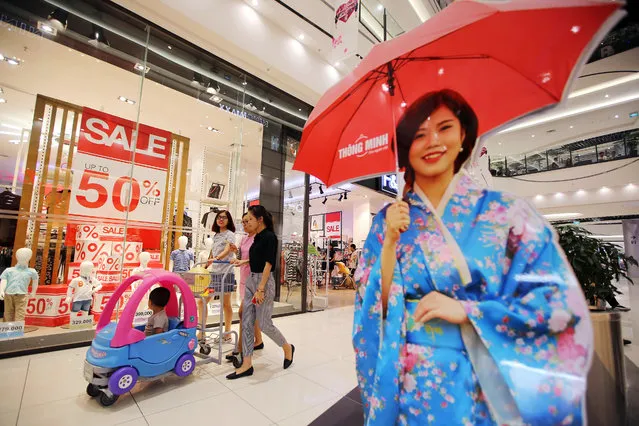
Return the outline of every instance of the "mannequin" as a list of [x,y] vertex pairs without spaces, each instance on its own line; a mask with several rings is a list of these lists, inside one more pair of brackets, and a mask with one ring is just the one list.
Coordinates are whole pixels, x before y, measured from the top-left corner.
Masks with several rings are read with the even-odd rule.
[[94,266],[92,262],[88,261],[83,261],[80,266],[80,276],[72,280],[68,287],[65,302],[69,303],[73,302],[71,306],[71,312],[74,313],[81,311],[88,314],[89,312],[94,293],[98,291],[102,288],[102,284],[92,276]]
[[14,267],[8,268],[0,275],[0,298],[5,300],[4,322],[24,321],[27,302],[27,296],[29,284],[32,284],[31,297],[35,297],[38,285],[39,278],[35,269],[27,267],[33,253],[31,249],[25,248],[21,248],[16,251],[17,264]]
[[211,238],[206,238],[205,243],[205,250],[201,251],[198,255],[198,264],[207,263],[210,257],[213,244],[213,239]]
[[141,273],[149,269],[148,264],[150,261],[151,257],[150,253],[146,252],[141,252],[138,258],[140,263],[139,267],[134,268],[132,272],[133,272],[134,275],[140,273]]
[[184,236],[180,236],[178,240],[179,248],[171,252],[169,266],[169,270],[173,272],[185,272],[192,268],[194,263],[194,256],[192,252],[187,250],[188,237]]

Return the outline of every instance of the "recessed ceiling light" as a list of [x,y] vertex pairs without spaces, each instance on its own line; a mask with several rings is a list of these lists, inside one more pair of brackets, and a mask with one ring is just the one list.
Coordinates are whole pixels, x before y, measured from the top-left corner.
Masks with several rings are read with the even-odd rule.
[[246,86],[247,84],[246,80],[245,82],[244,80],[242,83],[243,86]]
[[532,134],[531,137],[534,138],[535,138],[535,134]]
[[383,11],[384,7],[384,6],[380,4],[377,6],[377,10],[379,11]]
[[582,196],[586,195],[586,191],[582,189],[578,189],[580,190],[576,191],[576,195],[581,197]]
[[136,103],[135,101],[127,98],[123,96],[118,96],[118,98],[117,99],[123,102],[125,102],[132,105]]
[[335,67],[339,67],[341,65],[339,61],[335,62],[334,65]]
[[8,103],[6,102],[8,101],[4,98],[0,98],[0,104]]
[[134,69],[141,72],[144,71],[146,75],[150,69],[148,66],[146,68],[143,64],[137,63],[134,65]]
[[619,115],[617,114],[613,117],[616,119],[620,118],[619,117]]
[[252,0],[252,5],[255,7],[259,6],[258,5],[258,0]]
[[169,50],[172,50],[172,46],[170,45],[167,46]]
[[608,187],[604,186],[603,185],[600,189],[601,194],[602,193],[606,193],[610,192],[610,189]]
[[305,35],[304,34],[300,34],[298,37],[299,40],[302,41],[305,39]]
[[47,23],[41,22],[43,21],[38,21],[37,27],[41,32],[55,36],[57,34],[57,30],[51,25]]
[[605,94],[605,98],[609,98],[610,97],[609,94]]
[[539,194],[535,196],[535,200],[538,201],[540,201],[544,199],[544,196]]
[[501,146],[502,144],[502,142],[500,142],[497,144]]
[[572,125],[570,125],[570,129],[573,129],[575,127]]

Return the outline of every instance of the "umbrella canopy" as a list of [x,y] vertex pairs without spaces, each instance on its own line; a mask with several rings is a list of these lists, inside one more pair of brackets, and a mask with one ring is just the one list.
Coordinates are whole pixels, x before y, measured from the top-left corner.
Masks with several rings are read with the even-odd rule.
[[406,106],[428,92],[444,89],[454,89],[467,100],[479,118],[479,136],[523,115],[559,103],[576,72],[585,62],[596,45],[623,15],[618,2],[583,0],[524,0],[484,3],[468,0],[459,0],[415,29],[395,39],[375,46],[354,71],[325,93],[314,109],[305,127],[294,168],[315,176],[329,186],[345,182],[396,171],[397,165],[393,147],[395,125]]

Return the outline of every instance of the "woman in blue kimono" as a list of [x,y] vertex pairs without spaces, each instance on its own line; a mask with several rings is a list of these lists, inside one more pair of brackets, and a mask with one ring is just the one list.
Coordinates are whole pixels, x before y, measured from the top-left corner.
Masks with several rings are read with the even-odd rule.
[[477,187],[463,166],[475,145],[479,120],[460,94],[446,90],[427,94],[409,107],[397,128],[399,166],[405,168],[406,189],[404,201],[390,205],[376,216],[362,252],[358,273],[353,337],[358,375],[367,425],[585,425],[585,403],[586,377],[592,353],[592,330],[585,298],[549,224],[528,203],[510,195]]

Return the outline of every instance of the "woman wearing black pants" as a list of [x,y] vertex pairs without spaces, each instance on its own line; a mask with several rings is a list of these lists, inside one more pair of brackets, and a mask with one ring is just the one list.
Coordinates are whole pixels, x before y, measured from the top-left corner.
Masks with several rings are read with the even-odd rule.
[[252,364],[252,358],[254,347],[254,337],[253,333],[256,320],[259,324],[263,333],[283,349],[284,355],[283,369],[287,369],[293,362],[295,347],[287,342],[282,334],[273,323],[271,318],[275,294],[275,283],[272,273],[273,266],[277,263],[278,241],[273,229],[272,215],[262,206],[249,206],[245,228],[248,233],[255,233],[255,238],[249,252],[249,263],[251,272],[247,280],[243,304],[244,308],[242,318],[242,366],[234,372],[228,375],[227,379],[232,380],[252,375],[254,371]]

